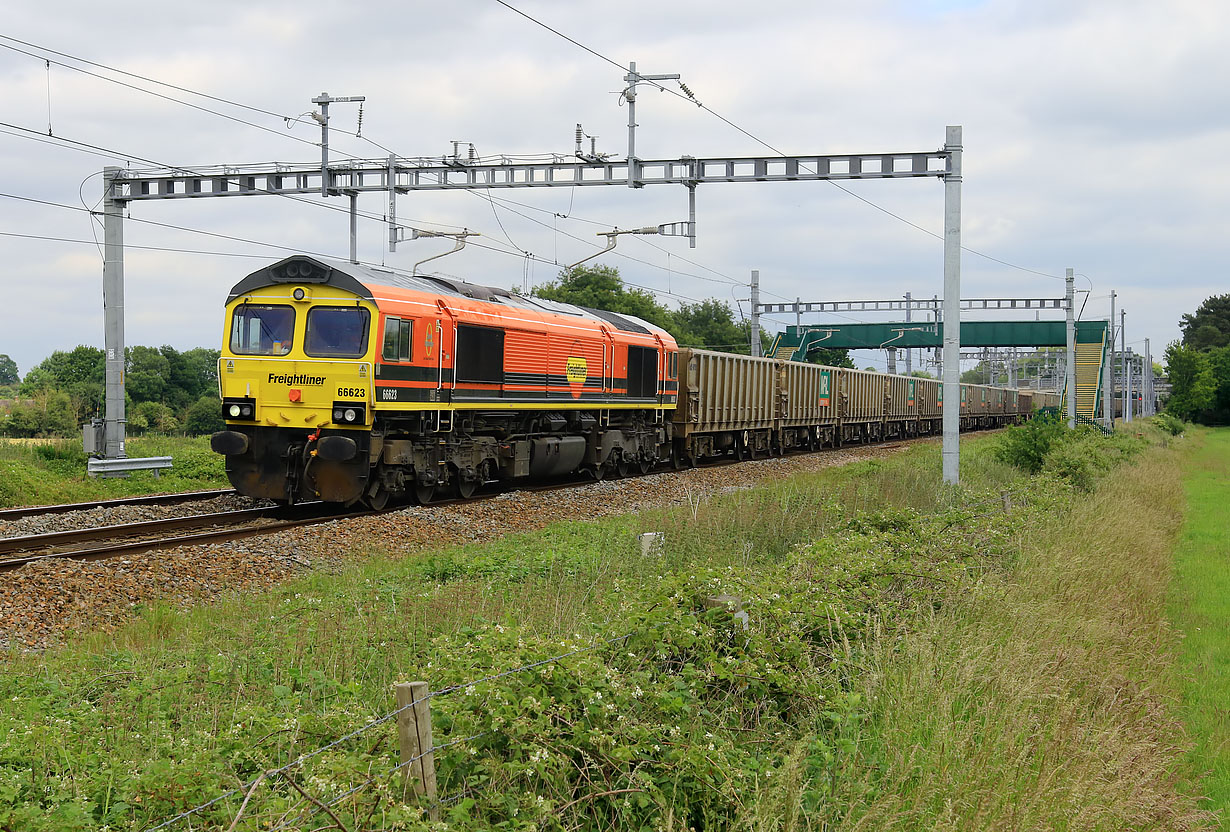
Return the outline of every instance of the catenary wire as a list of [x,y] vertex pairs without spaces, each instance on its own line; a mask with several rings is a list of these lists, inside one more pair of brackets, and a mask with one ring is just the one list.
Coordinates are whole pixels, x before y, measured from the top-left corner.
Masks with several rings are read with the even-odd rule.
[[[285,122],[288,128],[298,123],[299,117],[294,117],[195,90],[59,51],[6,35],[0,34],[0,38],[51,54],[196,96],[227,105],[276,118]],[[198,105],[131,84],[23,50],[8,44],[0,43],[0,48],[5,48],[46,62],[48,66],[52,64],[210,114],[313,146],[319,146],[319,143],[305,139]],[[393,153],[388,148],[377,142],[356,132],[332,126],[332,130],[363,141],[389,153]]]
[[0,47],[86,75],[172,102],[209,114],[290,139],[294,141],[313,146],[319,146],[317,143],[225,113],[151,90],[59,61],[52,60],[9,44],[0,43]]
[[[691,98],[648,79],[642,79],[643,83],[648,83],[660,90],[671,93],[684,100],[699,107],[730,127],[780,156],[786,155],[783,151],[709,107]],[[630,72],[632,71],[612,59],[509,4],[506,0],[495,0],[499,4],[604,61],[622,70]],[[933,237],[943,241],[944,237],[887,209],[832,180],[824,180],[834,187],[883,213]],[[1019,265],[1000,259],[963,245],[961,249],[969,253],[1015,269],[1052,279],[1065,279],[1061,276],[1054,275]]]

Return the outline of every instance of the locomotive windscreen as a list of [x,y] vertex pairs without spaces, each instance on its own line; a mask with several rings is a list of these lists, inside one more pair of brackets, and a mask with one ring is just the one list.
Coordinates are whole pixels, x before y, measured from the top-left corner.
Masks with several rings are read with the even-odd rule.
[[309,355],[317,357],[331,357],[360,358],[367,352],[368,332],[370,317],[367,309],[360,307],[321,307],[313,307],[308,314],[304,350]]
[[295,311],[292,307],[281,305],[256,305],[244,303],[235,309],[232,322],[230,350],[237,355],[285,355],[290,352],[295,324]]

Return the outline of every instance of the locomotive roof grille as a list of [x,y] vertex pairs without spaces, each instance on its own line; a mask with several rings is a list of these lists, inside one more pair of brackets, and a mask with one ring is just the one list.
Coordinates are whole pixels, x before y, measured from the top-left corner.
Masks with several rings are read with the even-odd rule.
[[647,335],[651,334],[650,330],[643,326],[634,322],[628,318],[612,312],[584,307],[579,307],[586,311],[614,325],[618,330]]

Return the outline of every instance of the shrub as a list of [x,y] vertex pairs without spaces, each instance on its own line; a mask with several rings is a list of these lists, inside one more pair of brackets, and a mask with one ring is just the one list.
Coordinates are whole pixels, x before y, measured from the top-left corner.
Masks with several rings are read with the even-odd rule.
[[1043,415],[1035,418],[1021,426],[1010,427],[1000,439],[996,452],[997,459],[1031,473],[1038,473],[1042,470],[1048,453],[1056,442],[1063,439],[1066,429],[1063,421],[1060,417],[1052,415]]
[[1154,424],[1171,435],[1176,436],[1181,435],[1185,430],[1188,424],[1181,419],[1169,413],[1164,413],[1156,415],[1152,420]]
[[1145,446],[1145,441],[1119,434],[1105,435],[1092,428],[1083,428],[1067,435],[1048,452],[1042,470],[1068,481],[1081,491],[1092,491],[1098,480],[1113,467]]
[[217,396],[204,396],[188,408],[183,423],[183,429],[186,434],[192,436],[210,434],[224,429],[225,425],[221,415],[221,403]]
[[14,403],[5,422],[5,431],[9,436],[22,437],[72,436],[77,433],[76,411],[68,394],[61,391],[44,390],[37,393],[31,398]]

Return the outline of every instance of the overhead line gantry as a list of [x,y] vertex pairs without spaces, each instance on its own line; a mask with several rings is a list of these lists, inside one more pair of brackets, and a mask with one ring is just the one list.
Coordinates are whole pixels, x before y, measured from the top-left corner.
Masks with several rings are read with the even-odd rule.
[[[357,262],[357,195],[378,191],[388,194],[389,251],[402,239],[396,221],[396,196],[416,191],[475,190],[612,185],[636,188],[664,184],[682,185],[689,190],[689,221],[659,225],[661,235],[696,238],[695,189],[700,184],[936,178],[945,181],[944,260],[944,319],[959,321],[961,127],[948,126],[943,147],[932,151],[765,156],[681,157],[675,159],[643,160],[634,156],[634,120],[629,123],[629,154],[623,161],[591,156],[524,162],[506,158],[495,164],[465,157],[357,159],[330,162],[327,155],[327,117],[322,117],[322,164],[273,164],[132,171],[110,166],[103,171],[104,269],[104,319],[106,355],[106,407],[102,442],[104,457],[111,459],[126,457],[124,446],[123,206],[142,201],[267,195],[280,196],[315,194],[350,197],[351,260]],[[958,412],[944,414],[943,470],[946,482],[958,481]],[[958,367],[959,328],[953,326],[944,336],[945,367]],[[959,401],[956,372],[944,374],[946,401]],[[322,105],[345,100],[323,94],[312,101]],[[636,82],[649,78],[636,72],[634,63],[630,68],[633,95]]]

